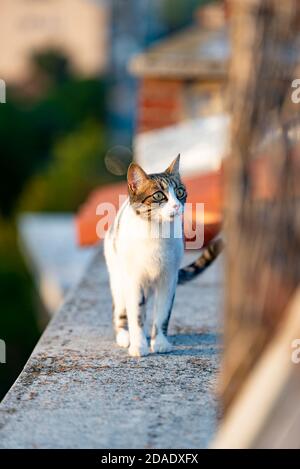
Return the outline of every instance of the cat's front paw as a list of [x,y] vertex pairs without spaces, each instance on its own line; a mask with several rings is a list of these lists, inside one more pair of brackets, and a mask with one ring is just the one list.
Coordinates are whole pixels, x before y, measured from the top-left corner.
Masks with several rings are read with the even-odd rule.
[[130,341],[129,337],[129,333],[128,331],[124,329],[120,329],[117,333],[116,337],[116,341],[119,346],[124,348],[128,348],[129,346]]
[[166,353],[171,351],[172,350],[172,346],[165,336],[163,334],[159,334],[155,337],[156,338],[151,340],[151,351],[154,353]]
[[149,348],[147,343],[146,340],[141,343],[131,343],[128,351],[130,356],[134,357],[138,357],[147,356],[149,353]]

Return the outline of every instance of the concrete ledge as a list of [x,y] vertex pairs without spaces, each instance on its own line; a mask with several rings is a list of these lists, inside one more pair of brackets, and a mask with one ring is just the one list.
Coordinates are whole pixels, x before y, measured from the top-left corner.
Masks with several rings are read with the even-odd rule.
[[[163,355],[152,355],[139,359],[130,358],[125,350],[120,350],[113,342],[113,333],[111,323],[111,302],[102,252],[98,252],[78,286],[71,292],[62,308],[53,318],[20,376],[1,404],[0,409],[0,448],[198,448],[207,446],[215,430],[217,407],[214,393],[215,389],[219,355],[219,331],[218,312],[220,308],[221,286],[221,275],[220,260],[200,278],[190,284],[178,288],[170,330],[175,347],[173,352]],[[184,261],[190,261],[197,253],[191,253]]]

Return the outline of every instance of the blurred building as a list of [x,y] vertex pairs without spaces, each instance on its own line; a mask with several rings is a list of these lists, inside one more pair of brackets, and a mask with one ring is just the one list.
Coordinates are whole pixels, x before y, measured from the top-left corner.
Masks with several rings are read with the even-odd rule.
[[205,29],[198,26],[194,26],[172,37],[162,41],[147,51],[134,57],[130,64],[130,69],[133,74],[140,79],[138,102],[137,132],[141,132],[169,126],[190,119],[221,112],[223,111],[223,99],[229,53],[229,44],[227,32],[225,28],[215,30]]
[[110,124],[112,131],[112,141],[118,142],[118,144],[130,145],[134,129],[134,124],[136,116],[136,104],[137,100],[136,87],[136,81],[132,74],[128,73],[128,63],[134,55],[142,51],[154,41],[167,33],[167,26],[164,22],[160,11],[164,2],[160,0],[110,0],[109,4],[110,10],[110,48],[109,65],[110,95],[108,100]]
[[220,170],[221,162],[227,151],[228,118],[224,113],[224,99],[230,50],[227,23],[226,3],[214,3],[198,9],[195,16],[197,21],[194,25],[159,42],[144,52],[135,56],[129,64],[130,71],[139,79],[136,133],[134,141],[135,159],[147,172],[159,172],[163,167],[167,167],[172,158],[181,152],[181,174],[187,175]]
[[183,176],[190,176],[201,173],[208,173],[220,170],[222,161],[227,153],[227,147],[229,124],[229,117],[222,113],[216,114],[200,118],[187,120],[174,125],[137,134],[134,140],[134,152],[135,160],[149,173],[161,172],[165,168],[167,168],[171,161],[180,153],[181,157],[180,171]]
[[103,71],[107,62],[107,43],[108,11],[105,1],[83,0],[45,0],[41,1],[25,0],[1,0],[0,31],[0,77],[7,82],[22,82],[30,72],[30,59],[33,54],[42,50],[52,48],[61,50],[69,59],[72,66],[77,73],[85,75],[91,75]]
[[[226,29],[227,2],[212,2],[194,11],[195,3],[189,1],[191,14],[194,18],[195,25],[185,30],[170,37],[170,29],[175,32],[178,28],[172,28],[163,13],[166,0],[111,0],[110,45],[111,49],[109,66],[110,78],[112,83],[109,104],[113,133],[113,140],[126,145],[130,144],[131,138],[137,128],[138,132],[170,125],[190,117],[196,117],[212,111],[217,112],[221,109],[221,95],[225,77],[227,61],[229,53]],[[137,90],[137,78],[140,82]],[[156,45],[147,50],[152,44]]]

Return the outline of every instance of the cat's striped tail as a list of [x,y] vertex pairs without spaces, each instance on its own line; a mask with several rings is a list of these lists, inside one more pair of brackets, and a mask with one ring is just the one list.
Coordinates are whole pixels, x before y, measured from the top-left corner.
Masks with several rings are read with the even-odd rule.
[[224,243],[221,239],[217,239],[210,242],[204,249],[202,253],[199,258],[198,258],[192,263],[187,266],[180,269],[178,277],[178,284],[183,284],[193,279],[204,271],[218,256],[222,251],[224,247]]

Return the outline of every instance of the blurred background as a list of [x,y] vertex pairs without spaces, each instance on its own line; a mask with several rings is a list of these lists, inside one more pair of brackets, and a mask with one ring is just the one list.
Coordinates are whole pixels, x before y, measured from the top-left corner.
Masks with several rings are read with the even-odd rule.
[[[202,0],[80,0],[2,0],[0,19],[0,78],[6,82],[6,102],[0,105],[0,338],[6,342],[6,364],[0,365],[0,399],[5,394],[20,372],[47,322],[61,299],[50,279],[41,277],[41,263],[46,270],[59,246],[61,250],[59,269],[64,281],[87,262],[89,249],[78,253],[75,235],[69,236],[74,214],[95,189],[123,180],[126,168],[136,151],[138,159],[150,169],[163,159],[167,161],[178,153],[175,136],[180,132],[181,141],[191,141],[194,146],[187,153],[185,173],[192,174],[199,165],[195,152],[201,124],[204,137],[211,138],[211,132],[219,129],[215,152],[210,147],[207,160],[203,160],[202,165],[218,167],[224,144],[226,120],[222,114],[222,98],[229,48],[226,33],[227,10],[225,2],[211,2]],[[84,227],[78,234],[81,244],[88,244],[88,230]],[[41,291],[47,292],[45,302]],[[67,246],[73,243],[71,253]],[[43,219],[34,214],[43,214]]]
[[[1,0],[0,21],[0,143],[0,339],[6,342],[6,364],[0,363],[0,399],[5,394],[20,372],[48,321],[58,309],[67,291],[75,285],[97,248],[97,205],[102,202],[118,203],[119,194],[126,194],[125,174],[132,158],[150,172],[162,171],[177,154],[181,152],[181,171],[188,189],[189,203],[205,202],[204,237],[205,244],[220,231],[223,211],[226,215],[224,347],[219,388],[225,420],[215,447],[299,447],[299,374],[291,357],[291,346],[299,337],[300,221],[299,210],[300,146],[299,101],[292,98],[300,77],[300,10],[298,0],[107,0]],[[6,101],[2,90],[6,83]]]

